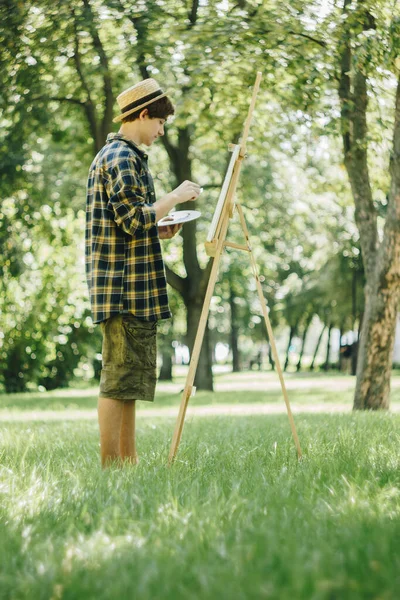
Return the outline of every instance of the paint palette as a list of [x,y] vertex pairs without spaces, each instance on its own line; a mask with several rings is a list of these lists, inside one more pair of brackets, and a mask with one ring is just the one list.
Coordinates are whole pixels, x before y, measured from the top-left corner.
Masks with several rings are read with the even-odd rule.
[[189,210],[185,211],[175,211],[164,217],[157,223],[159,227],[174,225],[194,220],[201,216],[201,212],[196,210]]

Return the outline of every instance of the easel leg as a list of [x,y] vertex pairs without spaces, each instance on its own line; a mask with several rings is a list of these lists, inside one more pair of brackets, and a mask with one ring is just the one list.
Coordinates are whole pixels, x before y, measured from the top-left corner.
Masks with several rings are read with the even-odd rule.
[[217,278],[221,255],[224,248],[223,244],[226,234],[229,222],[229,214],[226,210],[221,230],[221,237],[217,247],[205,297],[195,340],[192,352],[189,369],[182,397],[178,416],[171,445],[168,461],[170,465],[173,461],[177,453],[182,433],[187,407],[191,394],[203,340],[211,301]]
[[[261,73],[257,73],[256,82],[253,89],[253,94],[243,134],[240,152],[237,156],[232,172],[228,190],[219,220],[213,237],[218,241],[213,265],[206,293],[192,354],[187,379],[183,393],[178,417],[169,454],[169,465],[173,461],[176,455],[181,438],[187,406],[191,393],[205,331],[211,300],[218,274],[218,270],[222,252],[224,248],[225,240],[230,218],[233,212],[234,204],[234,199],[242,161],[245,155],[246,144],[253,111],[261,78]],[[257,271],[257,266],[251,250],[248,232],[241,206],[237,204],[241,222],[251,259],[252,268],[256,281],[257,289],[266,324],[272,351],[277,368],[285,401],[294,440],[299,459],[302,455],[301,450],[284,382],[271,325],[269,320],[268,313]]]
[[248,245],[252,268],[256,283],[257,290],[261,306],[267,329],[272,352],[277,369],[286,406],[293,437],[296,447],[299,460],[302,456],[302,453],[289,401],[281,367],[277,351],[272,328],[268,314],[267,308],[258,274],[257,265],[251,249],[248,230],[241,205],[237,203],[236,205],[245,237]]

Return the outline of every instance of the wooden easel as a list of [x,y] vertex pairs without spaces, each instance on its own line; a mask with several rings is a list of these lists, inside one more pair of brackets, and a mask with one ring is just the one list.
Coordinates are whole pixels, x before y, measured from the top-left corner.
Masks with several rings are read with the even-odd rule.
[[[188,373],[169,454],[169,465],[173,462],[176,456],[182,433],[188,403],[193,391],[193,385],[208,317],[210,305],[218,274],[219,265],[224,248],[228,247],[248,252],[267,329],[273,357],[277,368],[291,428],[299,460],[302,456],[301,449],[285,385],[266,304],[258,274],[256,262],[252,250],[247,227],[242,208],[235,195],[242,162],[246,155],[246,144],[255,104],[261,80],[261,73],[258,71],[249,110],[240,144],[230,145],[229,149],[233,153],[230,162],[205,245],[208,256],[214,257],[214,259],[193,349]],[[243,245],[226,241],[227,229],[236,207],[247,244]]]

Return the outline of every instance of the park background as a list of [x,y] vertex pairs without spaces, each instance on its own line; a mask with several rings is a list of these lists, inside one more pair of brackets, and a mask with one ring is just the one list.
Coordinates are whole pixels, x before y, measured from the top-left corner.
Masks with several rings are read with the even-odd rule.
[[[247,109],[251,85],[258,69],[264,73],[239,193],[252,234],[264,292],[286,367],[344,367],[342,345],[353,355],[353,374],[366,298],[386,293],[391,300],[390,316],[368,315],[362,356],[375,353],[372,329],[374,319],[389,332],[388,348],[379,347],[385,365],[374,366],[380,372],[393,360],[393,341],[398,321],[398,272],[391,275],[399,241],[384,247],[399,219],[387,209],[395,204],[396,190],[388,204],[390,186],[399,176],[388,169],[393,140],[398,32],[395,5],[383,2],[368,13],[369,7],[346,4],[346,19],[335,4],[291,3],[283,8],[273,4],[194,3],[188,8],[184,4],[146,3],[134,7],[117,2],[35,3],[5,3],[2,60],[2,237],[1,354],[0,381],[6,392],[55,388],[99,376],[101,336],[92,323],[84,274],[84,233],[85,189],[89,164],[112,130],[116,95],[141,77],[156,76],[176,104],[176,116],[161,142],[149,151],[159,197],[185,179],[196,179],[205,190],[197,207],[203,212],[201,221],[186,225],[182,235],[164,246],[174,319],[160,330],[161,378],[169,378],[176,344],[192,347],[211,264],[205,255],[203,244],[226,168],[228,143],[238,141]],[[228,252],[216,291],[196,382],[199,388],[213,389],[211,364],[225,352],[221,344],[228,346],[234,372],[262,357],[265,368],[274,368],[266,337],[247,258]],[[231,224],[230,237],[240,242],[240,229]],[[400,363],[399,328],[393,361]],[[375,275],[382,279],[389,273],[388,284],[371,282]],[[387,388],[378,402],[384,404]]]
[[[34,1],[3,0],[0,4],[0,285],[1,553],[0,592],[4,598],[203,598],[396,598],[400,583],[398,551],[400,502],[398,413],[400,396],[400,191],[400,15],[397,1],[245,1],[108,0]],[[96,398],[101,359],[101,333],[92,323],[84,272],[85,191],[88,167],[114,126],[117,94],[146,76],[156,78],[177,107],[164,136],[148,152],[158,197],[190,178],[205,188],[195,207],[203,213],[200,220],[185,224],[181,234],[163,245],[173,319],[159,326],[160,379],[155,406],[141,406],[138,418],[139,467],[102,473],[99,467]],[[278,380],[246,254],[226,250],[210,311],[209,324],[177,462],[169,471],[166,458],[182,389],[211,265],[203,247],[229,159],[228,145],[239,141],[257,71],[264,73],[237,193],[245,213],[303,451],[303,462],[297,463]],[[228,239],[242,244],[241,230],[233,218]],[[350,412],[352,408],[391,410]]]

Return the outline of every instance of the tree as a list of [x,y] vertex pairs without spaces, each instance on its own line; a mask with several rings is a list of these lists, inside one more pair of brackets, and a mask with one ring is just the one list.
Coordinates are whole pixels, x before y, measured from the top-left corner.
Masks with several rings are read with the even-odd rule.
[[[339,92],[341,103],[341,123],[345,164],[348,174],[356,208],[355,218],[359,231],[366,279],[365,292],[365,309],[358,355],[357,380],[353,409],[384,409],[389,407],[390,380],[396,321],[400,298],[400,69],[395,67],[395,60],[400,49],[400,20],[393,20],[389,25],[389,38],[384,28],[385,3],[375,8],[369,2],[361,1],[351,4],[349,0],[344,0],[343,13],[344,20],[342,41],[339,46],[341,63]],[[369,80],[378,76],[377,68],[382,55],[385,61],[385,67],[397,73],[392,150],[390,160],[390,186],[387,199],[387,209],[382,238],[379,239],[377,211],[374,203],[368,159],[369,133],[367,118],[369,98]],[[382,17],[377,25],[376,11]]]
[[[341,79],[343,139],[349,144],[345,166],[353,179],[352,192],[361,198],[360,181],[355,164],[365,151],[362,167],[367,166],[376,218],[369,227],[363,225],[365,203],[356,202],[358,227],[363,230],[362,256],[371,266],[375,261],[365,257],[365,245],[376,227],[377,264],[386,265],[369,278],[367,293],[387,278],[378,303],[388,296],[392,316],[399,272],[387,258],[398,253],[396,212],[398,204],[398,142],[393,142],[392,189],[389,195],[389,176],[378,141],[397,121],[387,102],[394,89],[397,25],[392,19],[387,2],[380,0],[372,9],[367,2],[346,4],[344,21],[333,6],[323,13],[319,0],[308,4],[294,0],[289,8],[274,2],[191,2],[188,6],[171,0],[149,0],[139,5],[128,0],[93,0],[18,2],[4,1],[0,7],[2,20],[8,24],[1,33],[0,56],[1,69],[0,188],[2,195],[0,241],[3,259],[1,283],[35,304],[36,289],[24,282],[32,270],[26,263],[29,242],[36,252],[42,240],[62,254],[61,240],[52,240],[51,222],[63,219],[71,208],[76,215],[72,240],[83,234],[81,208],[88,164],[109,130],[114,95],[139,76],[160,76],[178,106],[177,116],[164,139],[164,149],[153,148],[159,186],[166,191],[185,178],[197,178],[208,191],[197,201],[205,219],[184,225],[183,236],[171,241],[177,260],[167,255],[168,277],[187,307],[187,344],[193,343],[211,263],[198,242],[208,226],[226,165],[226,143],[237,141],[247,109],[248,93],[258,67],[265,73],[255,115],[254,136],[241,176],[239,194],[245,208],[249,228],[257,243],[253,245],[275,328],[285,324],[282,316],[290,281],[295,277],[303,283],[293,296],[314,289],[316,293],[310,308],[327,324],[342,328],[361,319],[351,307],[349,286],[356,290],[358,283],[347,276],[356,270],[325,268],[331,257],[342,252],[341,229],[355,247],[360,246],[356,233],[342,229],[343,222],[350,224],[354,216],[348,205],[350,194],[342,178],[337,83]],[[234,278],[237,288],[231,298],[235,338],[251,333],[252,339],[264,339],[263,322],[256,322],[256,306],[246,269]],[[218,333],[228,338],[229,292],[224,269],[216,292],[227,311],[218,314]],[[203,352],[197,387],[211,377],[210,353]],[[59,351],[73,362],[75,354],[63,353],[57,340],[46,352],[46,365],[56,361]],[[56,219],[34,218],[44,204],[59,212]],[[364,76],[368,103],[355,101],[362,82],[357,74]],[[5,314],[17,304],[4,294],[1,307]],[[368,131],[362,130],[360,116],[365,107],[369,115]],[[385,85],[385,106],[376,100],[378,85]],[[233,222],[229,234],[232,241],[243,242]],[[58,286],[57,277],[46,271],[47,283]],[[392,328],[392,320],[380,320],[381,331]],[[24,315],[17,310],[15,323],[24,328]],[[299,320],[299,331],[305,336],[308,322]],[[390,333],[384,354],[390,362]],[[21,356],[30,345],[24,342],[18,348]],[[313,272],[325,285],[315,287]],[[367,145],[370,153],[369,163],[364,162]],[[48,376],[33,370],[32,378]],[[287,323],[295,316],[286,310]],[[47,300],[51,295],[48,289],[42,291]],[[378,243],[386,223],[385,237]],[[359,132],[366,134],[359,144]]]
[[[399,67],[400,21],[390,2],[383,0],[379,2],[345,0],[341,15],[335,5],[326,8],[319,3],[293,3],[291,13],[293,21],[288,18],[279,19],[280,27],[268,28],[259,13],[265,14],[266,3],[253,7],[251,3],[242,3],[240,8],[248,14],[251,31],[264,31],[277,45],[281,44],[280,62],[285,61],[287,73],[283,107],[290,109],[298,108],[311,114],[321,122],[317,127],[323,128],[332,135],[336,135],[337,109],[340,108],[340,122],[345,164],[355,204],[355,219],[358,228],[366,278],[365,295],[365,310],[360,341],[354,408],[387,408],[389,403],[390,379],[396,319],[400,300],[399,221],[399,174],[400,170],[399,137],[399,86]],[[393,132],[393,138],[389,169],[384,167],[381,177],[376,175],[377,169],[372,166],[371,155],[381,163],[379,155],[385,155],[387,133],[391,127]],[[394,97],[394,111],[384,109],[383,119],[376,97],[388,89]],[[338,108],[332,94],[335,89],[341,102]],[[277,97],[282,98],[282,86],[275,85]],[[385,205],[386,213],[383,219],[379,214],[380,205]],[[284,42],[283,29],[287,34],[288,42]],[[379,197],[385,189],[384,200]],[[297,28],[292,26],[297,17]],[[372,192],[374,181],[376,197]],[[299,38],[304,42],[302,46],[298,43]],[[310,27],[302,27],[308,22]]]

